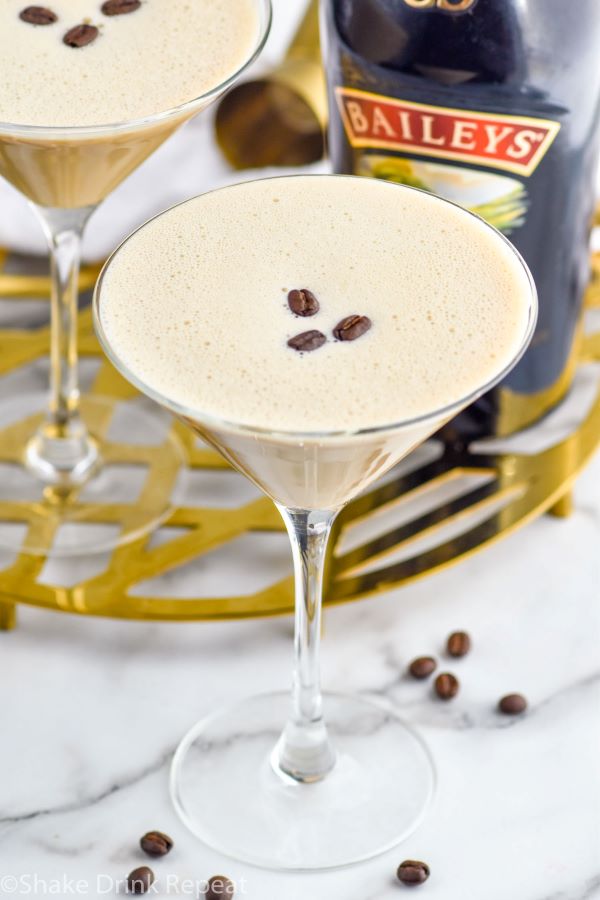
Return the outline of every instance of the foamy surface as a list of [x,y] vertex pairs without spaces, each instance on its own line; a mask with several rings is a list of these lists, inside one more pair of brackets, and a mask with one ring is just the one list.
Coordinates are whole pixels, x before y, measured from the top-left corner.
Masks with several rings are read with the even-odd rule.
[[[19,19],[19,14],[28,4],[27,0],[0,0],[0,122],[46,126],[76,126],[112,124],[156,114],[196,98],[220,84],[246,61],[256,44],[259,24],[256,3],[252,0],[143,0],[142,6],[133,13],[109,17],[101,13],[102,0],[42,0],[42,4],[58,15],[58,21],[49,26],[34,26]],[[91,44],[82,48],[67,47],[61,39],[69,29],[84,21],[100,28],[100,36]]]
[[[512,250],[494,232],[473,217],[426,194],[370,179],[305,176],[257,181],[213,192],[174,208],[143,227],[114,256],[104,276],[100,295],[102,324],[115,353],[141,382],[186,408],[234,422],[279,430],[310,431],[364,428],[389,424],[435,410],[461,399],[489,382],[508,365],[521,345],[527,326],[531,296],[527,275]],[[374,322],[371,331],[354,342],[335,342],[331,331],[341,318],[351,314],[367,315]],[[295,318],[286,303],[289,289],[308,288],[318,296],[322,310],[311,318]],[[328,343],[312,353],[299,354],[286,345],[290,336],[315,328],[328,336]]]

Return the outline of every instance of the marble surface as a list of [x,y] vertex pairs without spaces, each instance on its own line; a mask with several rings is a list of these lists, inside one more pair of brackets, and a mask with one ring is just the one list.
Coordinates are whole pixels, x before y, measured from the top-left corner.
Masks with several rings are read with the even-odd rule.
[[[250,694],[287,686],[291,660],[291,623],[288,619],[192,624],[143,624],[85,619],[21,608],[17,631],[0,634],[0,772],[0,895],[44,894],[114,896],[120,879],[143,861],[136,841],[147,828],[167,830],[177,842],[172,854],[156,866],[161,895],[191,896],[184,880],[199,881],[219,871],[239,881],[239,896],[254,900],[332,900],[391,900],[407,890],[393,881],[394,869],[403,858],[423,858],[433,873],[418,895],[435,900],[596,900],[600,897],[600,673],[598,654],[600,634],[600,457],[596,459],[576,484],[576,510],[568,521],[545,517],[460,565],[407,588],[326,612],[322,681],[328,689],[369,694],[390,700],[429,742],[439,771],[439,790],[429,818],[403,846],[367,864],[323,874],[287,875],[263,871],[219,857],[192,838],[174,815],[167,792],[168,763],[180,737],[203,714]],[[421,652],[442,653],[445,635],[457,627],[472,633],[475,647],[470,657],[446,665],[462,679],[462,693],[449,705],[432,699],[429,686],[405,678],[406,662]],[[497,697],[514,689],[526,693],[532,706],[524,718],[506,720],[493,710]],[[288,566],[285,543],[270,548],[273,565]],[[223,568],[222,583],[235,578]]]

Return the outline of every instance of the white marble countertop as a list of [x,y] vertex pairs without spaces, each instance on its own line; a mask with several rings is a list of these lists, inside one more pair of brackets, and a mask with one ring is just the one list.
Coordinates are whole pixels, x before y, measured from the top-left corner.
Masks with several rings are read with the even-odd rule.
[[[175,745],[197,718],[223,704],[288,683],[291,658],[291,622],[287,619],[185,624],[144,624],[85,619],[21,607],[17,631],[0,634],[1,783],[0,812],[0,895],[46,894],[67,878],[59,896],[70,896],[69,879],[84,880],[77,893],[93,898],[114,895],[115,882],[144,861],[136,843],[143,832],[156,827],[174,836],[176,849],[155,867],[164,894],[168,878],[200,880],[221,871],[240,882],[240,896],[253,900],[369,900],[391,900],[407,890],[393,881],[394,869],[403,858],[423,858],[433,873],[418,895],[433,900],[596,900],[600,898],[599,647],[600,629],[600,457],[577,482],[575,512],[568,521],[545,517],[456,567],[404,589],[326,612],[323,677],[327,689],[385,695],[428,740],[439,770],[439,791],[429,818],[403,846],[368,864],[323,874],[289,875],[266,872],[219,857],[189,835],[173,813],[167,791],[168,767]],[[467,628],[475,640],[472,655],[451,665],[462,681],[462,691],[451,704],[435,702],[423,685],[404,678],[406,663],[417,654],[441,651],[446,635],[455,628]],[[515,689],[526,694],[532,707],[525,717],[508,721],[493,711],[498,696]],[[181,882],[166,895],[186,896]]]

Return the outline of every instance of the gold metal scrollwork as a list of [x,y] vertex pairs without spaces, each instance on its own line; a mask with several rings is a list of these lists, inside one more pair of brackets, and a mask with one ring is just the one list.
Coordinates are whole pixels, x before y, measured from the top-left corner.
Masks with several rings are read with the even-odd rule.
[[[572,483],[600,444],[600,389],[586,419],[569,437],[539,453],[530,456],[507,452],[495,455],[472,454],[468,448],[447,448],[444,454],[412,471],[375,487],[349,505],[337,519],[325,587],[327,605],[354,600],[395,587],[445,567],[469,555],[547,511],[561,517],[569,514]],[[22,554],[0,572],[0,630],[14,628],[18,603],[83,615],[149,620],[223,619],[289,613],[293,607],[293,577],[275,578],[255,592],[240,595],[180,597],[170,595],[176,570],[246,535],[282,531],[284,526],[273,504],[263,497],[232,508],[192,505],[177,507],[163,527],[173,530],[168,542],[155,544],[147,537],[116,550],[99,571],[68,587],[39,579],[46,559]],[[47,354],[49,333],[46,326],[37,331],[0,330],[0,371],[2,376]],[[100,365],[92,390],[121,401],[133,397],[135,393],[102,356],[94,335],[89,308],[81,313],[79,322],[81,354],[98,358]],[[0,247],[0,301],[49,295],[49,279],[2,271],[7,255]],[[174,425],[186,448],[187,465],[190,470],[223,470],[227,465],[215,452],[196,446],[192,434],[181,425]],[[11,461],[30,429],[27,420],[0,431],[0,460]],[[399,523],[380,518],[430,491],[437,491],[435,503],[428,501],[428,511],[414,512]],[[582,363],[600,360],[599,335],[588,334],[578,356]],[[146,459],[148,452],[160,453],[160,449],[125,443],[119,446],[131,465]],[[600,256],[593,257],[594,278],[588,293],[588,306],[600,307]],[[8,518],[26,523],[33,503],[4,503]],[[148,580],[169,573],[164,595],[143,587]],[[165,488],[164,473],[154,466],[148,490],[157,491]],[[82,291],[94,285],[96,269],[83,269],[80,284]],[[127,504],[117,504],[110,522],[132,511]],[[452,487],[466,476],[479,478],[456,493]],[[367,535],[355,531],[368,524]]]

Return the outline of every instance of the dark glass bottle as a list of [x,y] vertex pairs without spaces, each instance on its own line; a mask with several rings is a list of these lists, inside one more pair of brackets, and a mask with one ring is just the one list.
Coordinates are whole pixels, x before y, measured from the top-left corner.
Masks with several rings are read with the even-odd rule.
[[531,348],[507,380],[458,418],[446,432],[461,437],[511,433],[539,418],[566,393],[574,372],[581,333],[582,301],[589,278],[589,237],[593,215],[600,130],[600,0],[322,0],[330,106],[329,144],[335,171],[390,179],[432,191],[474,210],[504,232],[522,253],[534,275],[540,298],[540,320]]

